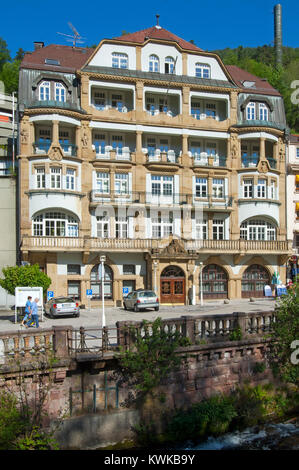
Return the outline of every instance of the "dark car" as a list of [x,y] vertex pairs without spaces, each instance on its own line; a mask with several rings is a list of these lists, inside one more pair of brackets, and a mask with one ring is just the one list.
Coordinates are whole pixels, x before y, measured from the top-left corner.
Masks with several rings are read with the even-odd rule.
[[67,297],[57,297],[49,300],[45,305],[45,313],[51,318],[62,316],[67,316],[80,317],[80,310],[79,303],[75,300],[71,298]]
[[157,312],[159,309],[159,300],[155,292],[150,290],[142,290],[138,289],[140,290],[133,291],[126,296],[123,300],[124,310],[132,309],[136,312],[142,309],[149,308],[154,308]]

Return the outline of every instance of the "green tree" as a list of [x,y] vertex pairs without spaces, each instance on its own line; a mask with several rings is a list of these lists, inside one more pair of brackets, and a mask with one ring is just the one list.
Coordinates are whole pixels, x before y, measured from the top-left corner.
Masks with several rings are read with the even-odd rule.
[[2,270],[4,277],[3,279],[0,279],[0,286],[4,288],[7,292],[14,296],[15,292],[15,287],[42,287],[45,294],[51,283],[51,279],[44,273],[40,269],[38,264],[33,265],[19,266],[14,266],[3,268]]
[[140,398],[151,392],[173,371],[178,369],[184,357],[176,353],[178,347],[189,344],[189,340],[176,331],[164,331],[163,324],[161,318],[157,318],[154,322],[150,324],[144,320],[140,329],[131,328],[128,333],[131,337],[131,343],[135,348],[132,350],[122,350],[118,356],[119,364],[119,373],[122,381],[134,387],[136,391],[136,398]]
[[269,352],[269,358],[271,366],[275,375],[279,376],[283,381],[295,384],[298,386],[299,374],[299,365],[296,365],[292,359],[292,353],[295,351],[291,348],[294,341],[299,340],[299,282],[297,282],[291,290],[289,290],[288,294],[281,298],[275,310],[275,315],[276,319],[272,326],[272,331],[270,335],[271,341]]
[[10,53],[7,47],[7,44],[5,40],[1,38],[0,39],[0,73],[2,69],[4,64],[9,61],[11,60]]

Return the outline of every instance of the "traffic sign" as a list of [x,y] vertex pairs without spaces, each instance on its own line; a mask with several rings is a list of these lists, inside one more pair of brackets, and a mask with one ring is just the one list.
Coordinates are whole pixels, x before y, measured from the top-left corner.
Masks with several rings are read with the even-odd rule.
[[92,296],[92,289],[87,289],[86,292],[86,296]]
[[47,299],[48,301],[52,298],[54,297],[54,291],[47,291]]
[[128,294],[129,292],[129,287],[123,287],[123,294]]

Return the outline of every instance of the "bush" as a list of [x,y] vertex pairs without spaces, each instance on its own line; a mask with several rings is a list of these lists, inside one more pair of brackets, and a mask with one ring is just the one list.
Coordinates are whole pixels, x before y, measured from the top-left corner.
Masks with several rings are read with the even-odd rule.
[[3,279],[0,279],[0,286],[4,288],[10,295],[15,295],[15,287],[43,287],[44,295],[51,284],[51,279],[44,273],[40,269],[38,264],[34,265],[16,266],[7,267],[2,269],[4,277]]

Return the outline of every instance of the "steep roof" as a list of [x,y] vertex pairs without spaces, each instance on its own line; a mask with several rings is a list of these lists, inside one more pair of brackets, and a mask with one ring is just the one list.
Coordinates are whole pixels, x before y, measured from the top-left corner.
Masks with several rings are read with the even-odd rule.
[[133,42],[142,44],[148,39],[165,40],[175,42],[180,45],[180,47],[187,50],[199,52],[204,50],[191,43],[179,37],[165,29],[161,27],[154,26],[149,28],[133,33],[126,34],[119,37],[116,37],[112,39],[128,42]]
[[[31,68],[59,72],[66,72],[73,73],[77,70],[80,69],[91,55],[94,49],[90,48],[83,48],[61,45],[52,44],[47,46],[39,48],[31,53],[26,53],[20,65],[21,68]],[[54,61],[58,61],[59,65],[53,63],[49,64],[45,63],[46,58]]]
[[[267,80],[256,76],[234,65],[225,65],[226,68],[237,85],[244,90],[244,92],[255,94],[264,94],[278,96],[282,95],[274,88],[270,84]],[[250,83],[253,83],[253,86],[250,86]]]

